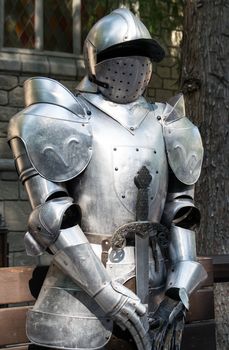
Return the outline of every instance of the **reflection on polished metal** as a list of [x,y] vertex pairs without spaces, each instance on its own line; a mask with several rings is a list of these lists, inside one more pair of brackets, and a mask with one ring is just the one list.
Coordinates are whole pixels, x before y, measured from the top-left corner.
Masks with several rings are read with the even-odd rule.
[[27,333],[31,342],[41,346],[45,346],[63,349],[101,349],[109,340],[111,336],[113,327],[113,323],[111,319],[107,317],[103,310],[94,301],[90,296],[86,293],[56,266],[52,264],[49,269],[49,271],[41,290],[39,297],[39,303],[37,300],[33,309],[28,312],[27,321]]
[[175,289],[180,290],[182,288],[183,292],[180,296],[180,298],[183,294],[186,298],[186,292],[189,296],[197,286],[206,279],[207,275],[202,265],[196,262],[196,251],[195,234],[193,231],[171,225],[171,234],[169,249],[170,260],[172,266],[168,274],[167,285],[167,294],[172,294]]
[[122,9],[118,9],[103,18],[94,25],[90,31],[85,41],[84,48],[85,64],[89,74],[89,76],[96,76],[95,65],[100,61],[113,57],[118,57],[113,55],[116,51],[121,52],[126,52],[125,56],[130,56],[129,52],[134,50],[135,54],[140,53],[142,57],[143,55],[155,61],[161,61],[165,55],[164,51],[156,41],[152,39],[149,32],[142,22],[128,10],[123,8]]
[[[34,209],[30,215],[29,219],[28,224],[29,231],[36,241],[45,249],[55,242],[60,234],[61,227],[64,221],[68,220],[68,224],[70,227],[76,224],[79,219],[78,211],[78,207],[76,204],[72,204],[72,199],[68,197],[63,198],[59,198],[53,199],[45,203],[38,206]],[[69,215],[70,219],[67,219]]]
[[[62,107],[66,108],[74,114],[83,119],[85,118],[85,111],[82,105],[80,105],[73,94],[61,84],[55,80],[49,78],[39,77],[33,77],[35,78],[28,79],[25,83],[24,87],[25,95],[25,106],[27,107],[34,104],[39,103],[50,103]],[[58,118],[59,114],[54,117]],[[39,115],[39,112],[36,113]]]
[[[142,95],[151,75],[151,60],[158,61],[163,58],[164,52],[157,42],[153,40],[142,22],[126,9],[118,9],[102,19],[91,29],[84,46],[85,61],[88,74],[78,86],[76,97],[61,84],[51,79],[41,77],[29,79],[25,84],[26,108],[13,117],[10,123],[8,137],[13,153],[19,177],[26,189],[33,209],[29,219],[29,230],[25,236],[26,251],[31,255],[40,255],[46,250],[53,252],[53,260],[37,301],[27,316],[27,334],[31,342],[41,346],[68,350],[85,349],[103,349],[111,337],[113,330],[113,322],[130,333],[138,350],[152,350],[152,340],[149,328],[148,316],[164,315],[164,300],[174,307],[167,319],[176,325],[176,307],[188,308],[189,296],[207,275],[196,259],[195,237],[192,227],[199,224],[200,214],[194,203],[194,184],[199,177],[203,154],[201,139],[198,130],[185,116],[184,101],[181,95],[166,103],[148,103]],[[165,328],[157,328],[159,347],[168,341]],[[156,320],[161,326],[161,319]]]
[[203,157],[203,148],[201,138],[197,127],[194,126],[184,115],[184,99],[179,94],[177,103],[175,103],[174,107],[166,107],[163,114],[164,134],[169,163],[176,177],[184,184],[191,185],[197,181],[199,177],[201,169]]
[[[83,119],[67,109],[54,104],[47,103],[43,100],[44,103],[37,103],[27,108],[12,119],[10,123],[8,137],[9,141],[16,137],[22,139],[28,152],[28,156],[33,166],[42,177],[55,182],[67,181],[76,176],[85,169],[90,160],[92,153],[92,135],[90,125],[88,122],[88,116]],[[66,96],[67,90],[57,83],[57,90],[63,91]],[[48,77],[41,82],[49,82]],[[52,80],[52,87],[56,84]],[[75,104],[78,103],[74,98]]]
[[189,295],[207,278],[207,274],[204,268],[199,262],[193,261],[185,260],[187,261],[181,261],[176,263],[169,271],[167,280],[166,285],[166,290],[168,295],[173,293],[168,293],[168,291],[172,292],[173,289],[177,290],[181,289],[181,288],[185,290],[188,295]]
[[185,222],[188,223],[188,227],[190,228],[194,226],[195,225],[199,225],[200,219],[200,215],[199,211],[195,206],[192,200],[188,198],[186,198],[184,193],[182,193],[183,197],[181,197],[181,192],[180,194],[180,199],[179,197],[174,199],[167,202],[165,206],[162,219],[164,224],[169,227],[172,223],[181,225]]
[[83,93],[82,96],[93,105],[103,112],[111,117],[127,129],[134,135],[134,132],[140,125],[148,114],[154,110],[154,106],[148,104],[146,100],[141,96],[138,100],[131,103],[125,104],[118,104],[108,100],[103,96],[99,94]]
[[26,250],[27,255],[32,256],[38,256],[45,252],[45,247],[44,247],[37,242],[34,238],[30,232],[27,232],[24,237],[24,242]]
[[192,261],[196,261],[196,248],[195,235],[194,231],[188,230],[172,225],[170,235],[171,235],[170,240],[169,251],[170,249],[170,258],[173,264],[174,264],[180,261],[184,261],[187,260]]

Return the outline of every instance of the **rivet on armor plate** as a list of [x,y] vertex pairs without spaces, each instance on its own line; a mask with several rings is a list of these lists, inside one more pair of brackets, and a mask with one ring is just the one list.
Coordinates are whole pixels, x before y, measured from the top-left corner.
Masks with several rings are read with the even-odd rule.
[[118,168],[116,166],[115,171],[118,171]]
[[157,153],[155,149],[154,152],[155,155]]
[[117,151],[117,148],[113,148],[114,151]]
[[135,127],[130,127],[130,131],[131,129],[133,132],[134,128]]
[[91,115],[92,113],[89,109],[87,112],[87,115]]
[[161,120],[161,116],[157,116],[157,120]]

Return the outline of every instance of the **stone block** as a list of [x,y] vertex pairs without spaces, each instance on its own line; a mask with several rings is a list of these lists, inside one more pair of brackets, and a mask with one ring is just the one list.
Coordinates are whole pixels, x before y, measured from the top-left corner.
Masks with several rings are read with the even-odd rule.
[[13,89],[13,90],[9,92],[9,102],[10,106],[16,107],[20,107],[23,108],[24,106],[24,97],[23,88],[19,86]]
[[167,102],[174,94],[173,95],[173,91],[170,90],[156,89],[156,101],[159,102]]
[[163,82],[163,88],[167,90],[171,90],[175,91],[178,90],[178,85],[177,80],[173,79],[164,79]]
[[6,122],[0,122],[0,137],[5,137],[3,138],[7,137],[7,135],[8,123]]
[[53,57],[48,57],[49,64],[49,68],[50,74],[62,76],[67,76],[76,77],[76,64],[75,60],[71,58]]
[[10,232],[11,231],[26,231],[27,229],[27,222],[31,209],[30,204],[26,201],[5,201],[5,218],[6,224],[8,227]]
[[20,76],[19,79],[19,84],[22,88],[23,86],[25,81],[29,79],[35,75],[31,74],[31,76],[25,75],[27,76]]
[[170,56],[166,56],[160,63],[159,65],[162,67],[172,67],[176,65],[177,63],[177,58],[175,57]]
[[157,74],[162,78],[169,78],[171,77],[171,73],[170,68],[166,67],[162,67],[158,66],[157,69]]
[[178,66],[174,66],[173,68],[172,66],[171,73],[171,77],[178,80],[179,78],[179,71]]
[[9,245],[9,251],[10,253],[18,251],[24,251],[25,249],[24,242],[24,238],[25,232],[9,232],[7,236],[7,240]]
[[20,57],[21,58],[22,70],[24,72],[38,73],[47,74],[49,73],[49,65],[47,57],[44,55],[37,55],[21,54]]
[[18,175],[16,171],[1,171],[0,174],[1,180],[16,181],[18,180]]
[[17,86],[18,84],[18,78],[17,76],[7,75],[2,75],[1,73],[0,78],[0,89],[6,90],[10,90]]
[[8,103],[8,93],[6,91],[2,90],[0,90],[0,105],[7,105]]
[[0,121],[4,122],[8,122],[12,116],[14,116],[17,112],[17,108],[13,107],[5,106],[1,106],[0,111]]
[[156,93],[156,90],[152,88],[148,88],[147,91],[147,95],[145,96],[150,97],[155,97]]
[[152,78],[151,83],[151,87],[154,88],[162,88],[163,84],[163,80],[157,75],[155,74]]
[[1,159],[12,159],[12,151],[11,151],[6,138],[0,138],[0,153]]
[[0,201],[0,214],[2,217],[3,219],[4,217],[4,202],[2,201]]
[[12,256],[10,260],[11,264],[11,266],[30,266],[37,265],[37,258],[35,257],[29,256],[27,255],[25,250],[21,252],[18,252],[12,253]]
[[20,71],[21,69],[21,67],[20,54],[16,53],[10,53],[0,52],[0,70],[3,71],[11,71],[9,72],[16,71]]
[[11,181],[1,180],[0,183],[0,200],[17,200],[18,198],[18,182],[16,181]]
[[10,266],[14,266],[13,259],[14,261],[14,254],[13,253],[9,253],[8,256],[8,265]]

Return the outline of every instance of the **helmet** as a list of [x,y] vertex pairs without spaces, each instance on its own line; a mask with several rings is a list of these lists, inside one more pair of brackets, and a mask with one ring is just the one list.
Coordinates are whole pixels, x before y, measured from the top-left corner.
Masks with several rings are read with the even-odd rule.
[[144,91],[149,82],[152,71],[152,65],[151,60],[158,62],[164,58],[164,51],[161,47],[151,36],[145,25],[126,8],[121,8],[112,12],[98,21],[91,29],[85,41],[84,50],[85,65],[90,80],[97,85],[102,94],[112,101],[119,103],[127,103],[136,100]]

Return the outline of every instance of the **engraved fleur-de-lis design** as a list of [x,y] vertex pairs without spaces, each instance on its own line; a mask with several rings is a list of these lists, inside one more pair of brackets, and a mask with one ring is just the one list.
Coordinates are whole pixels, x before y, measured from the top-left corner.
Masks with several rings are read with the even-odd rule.
[[59,147],[61,146],[53,145],[49,145],[45,146],[42,152],[45,156],[48,159],[55,158],[56,162],[65,167],[68,168],[72,166],[72,164],[75,164],[75,159],[77,156],[79,149],[79,141],[74,137],[70,137],[63,143],[62,148],[62,153],[60,153],[61,148]]

